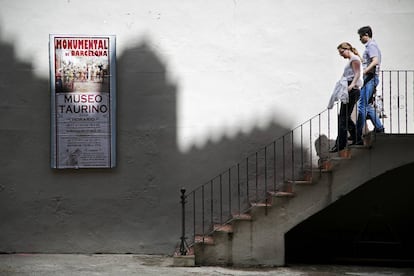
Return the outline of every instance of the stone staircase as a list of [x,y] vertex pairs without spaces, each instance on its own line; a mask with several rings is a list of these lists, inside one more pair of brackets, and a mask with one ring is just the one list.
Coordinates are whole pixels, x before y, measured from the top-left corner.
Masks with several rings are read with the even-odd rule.
[[[287,181],[284,191],[268,191],[267,197],[263,202],[251,204],[251,208],[244,214],[233,214],[233,218],[226,225],[214,224],[213,231],[210,235],[196,235],[187,256],[177,256],[177,260],[181,258],[187,258],[187,264],[206,265],[261,266],[285,266],[285,234],[296,225],[325,208],[340,198],[371,179],[387,171],[409,163],[414,162],[414,136],[410,134],[405,135],[373,134],[366,139],[365,146],[352,146],[339,153],[329,154],[329,158],[320,164],[319,168],[305,171],[302,179]],[[182,261],[178,261],[177,265],[183,265]]]
[[[284,265],[284,234],[295,225],[322,208],[329,200],[319,198],[321,189],[328,190],[328,180],[332,171],[323,169],[310,171],[305,174],[308,180],[292,181],[288,183],[288,191],[282,192],[268,191],[267,203],[254,203],[248,213],[241,215],[235,215],[230,224],[215,226],[215,231],[210,236],[197,236],[194,245],[195,261],[196,265],[220,265],[253,266],[262,265],[267,266]],[[306,193],[306,203],[303,199]]]

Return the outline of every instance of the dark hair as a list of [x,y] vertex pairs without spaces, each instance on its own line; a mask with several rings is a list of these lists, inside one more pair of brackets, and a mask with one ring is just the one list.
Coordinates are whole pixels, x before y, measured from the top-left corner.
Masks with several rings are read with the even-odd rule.
[[361,35],[368,35],[371,39],[372,37],[372,30],[370,26],[363,26],[365,27],[361,27],[358,31],[358,33],[361,37]]

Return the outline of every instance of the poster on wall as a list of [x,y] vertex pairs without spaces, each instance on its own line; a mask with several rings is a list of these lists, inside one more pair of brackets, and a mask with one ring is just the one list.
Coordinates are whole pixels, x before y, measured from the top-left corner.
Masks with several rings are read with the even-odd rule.
[[116,85],[116,67],[115,36],[111,35],[94,36],[72,35],[50,35],[49,42],[50,64],[51,102],[51,167],[59,169],[72,168],[113,168],[116,164]]

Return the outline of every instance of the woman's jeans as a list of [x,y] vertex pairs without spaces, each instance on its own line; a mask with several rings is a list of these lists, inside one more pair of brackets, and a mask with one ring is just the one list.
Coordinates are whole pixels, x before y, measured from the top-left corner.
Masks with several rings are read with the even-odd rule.
[[342,150],[346,147],[348,138],[348,130],[354,142],[356,138],[356,127],[354,122],[352,121],[351,116],[354,107],[360,96],[360,89],[352,89],[349,93],[349,102],[345,104],[346,103],[341,103],[340,110],[338,117],[338,134],[336,142],[336,146],[338,150]]
[[362,141],[362,131],[365,125],[367,118],[371,119],[376,131],[383,131],[383,126],[379,118],[373,105],[370,104],[369,101],[373,94],[379,82],[379,78],[376,74],[373,78],[366,82],[364,80],[364,85],[361,89],[360,93],[360,97],[358,103],[358,108],[357,131],[357,143]]

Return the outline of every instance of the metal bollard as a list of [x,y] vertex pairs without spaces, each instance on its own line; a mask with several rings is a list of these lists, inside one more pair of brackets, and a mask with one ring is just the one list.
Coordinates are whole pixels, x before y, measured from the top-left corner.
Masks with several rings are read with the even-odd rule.
[[186,192],[185,188],[181,188],[181,196],[182,214],[182,231],[180,247],[180,255],[182,256],[187,255],[188,251],[188,246],[186,241],[185,232],[185,209],[186,197],[185,192]]

